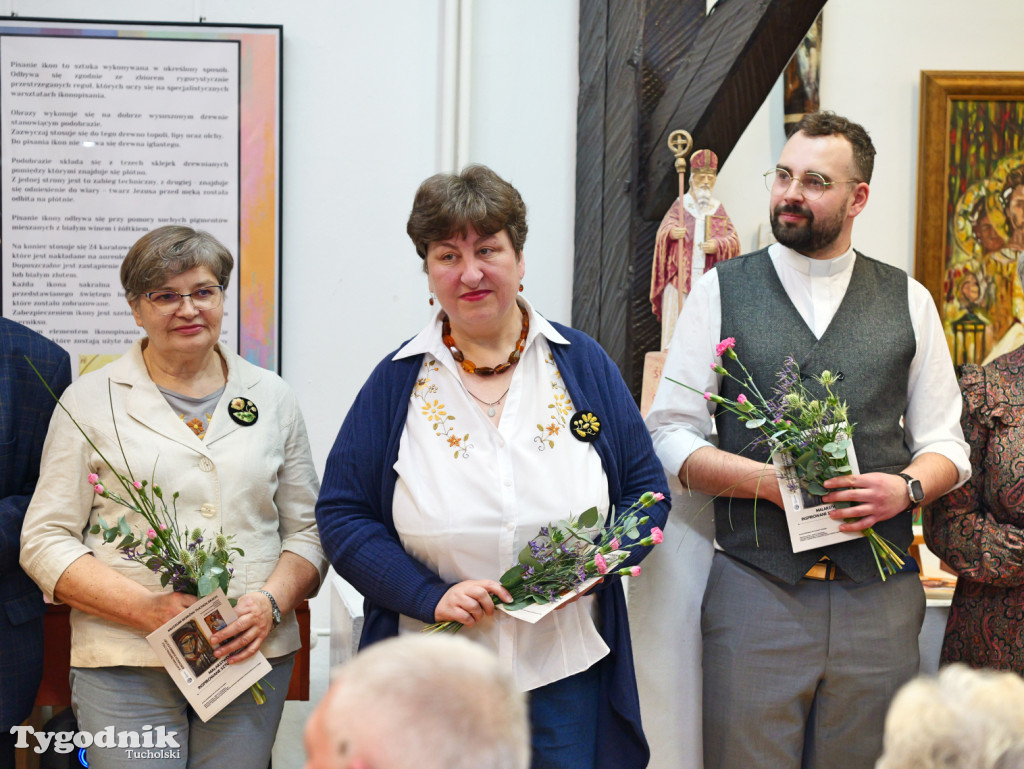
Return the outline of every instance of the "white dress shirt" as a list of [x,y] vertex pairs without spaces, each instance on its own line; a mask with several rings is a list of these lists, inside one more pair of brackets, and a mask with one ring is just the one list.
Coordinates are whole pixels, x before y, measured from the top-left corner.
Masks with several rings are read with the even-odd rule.
[[[393,503],[393,520],[404,549],[447,581],[500,578],[542,527],[597,506],[602,521],[609,510],[607,477],[596,449],[571,437],[567,424],[575,411],[547,343],[568,341],[520,298],[530,314],[530,329],[522,356],[513,374],[497,428],[465,389],[455,361],[441,340],[440,314],[395,355],[395,359],[424,355],[421,375],[413,390],[395,468],[398,474]],[[492,649],[514,675],[521,691],[528,691],[585,670],[609,653],[595,625],[596,599],[586,595],[532,625],[500,612],[459,633]],[[400,632],[420,632],[424,624],[403,615],[399,622]]]
[[[668,349],[663,378],[646,419],[659,457],[667,473],[677,476],[685,460],[699,448],[710,445],[715,404],[665,378],[674,378],[702,391],[719,392],[722,377],[713,372],[712,365],[720,361],[713,350],[721,339],[721,299],[717,271],[711,270],[691,290]],[[914,279],[908,278],[909,309],[917,348],[909,370],[907,407],[904,417],[906,441],[913,458],[927,452],[938,453],[955,464],[961,485],[970,475],[969,450],[960,427],[961,397],[941,323],[929,291]],[[830,260],[814,260],[775,242],[768,249],[770,260],[789,298],[817,339],[824,333],[845,296],[856,257],[853,249]]]

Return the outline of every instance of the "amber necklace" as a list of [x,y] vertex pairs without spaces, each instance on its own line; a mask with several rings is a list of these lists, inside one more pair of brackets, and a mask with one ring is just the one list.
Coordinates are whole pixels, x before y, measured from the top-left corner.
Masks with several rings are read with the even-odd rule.
[[450,322],[447,313],[442,313],[442,341],[450,351],[453,357],[467,373],[475,374],[483,377],[503,374],[519,361],[529,330],[529,318],[526,309],[520,306],[520,310],[522,314],[522,329],[518,340],[506,363],[500,364],[494,367],[479,367],[470,360],[465,358],[464,354],[458,349],[452,336]]

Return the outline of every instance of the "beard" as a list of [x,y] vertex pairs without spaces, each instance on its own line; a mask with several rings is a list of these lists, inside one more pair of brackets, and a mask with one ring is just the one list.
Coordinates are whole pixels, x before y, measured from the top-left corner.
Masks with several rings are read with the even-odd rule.
[[712,197],[713,191],[711,187],[706,185],[691,185],[690,191],[699,211],[703,214],[713,213],[712,202]]
[[[793,204],[780,204],[772,211],[771,222],[773,234],[779,243],[801,253],[814,253],[832,244],[840,236],[846,216],[845,207],[837,211],[833,217],[817,222],[809,208]],[[784,213],[797,214],[805,217],[805,221],[799,224],[779,222],[779,216]]]

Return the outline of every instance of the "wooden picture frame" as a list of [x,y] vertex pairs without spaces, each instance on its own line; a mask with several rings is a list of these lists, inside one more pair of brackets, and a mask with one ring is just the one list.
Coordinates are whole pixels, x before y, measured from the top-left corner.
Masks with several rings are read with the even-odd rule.
[[1016,347],[1024,338],[1024,299],[1016,272],[1016,260],[1023,254],[1024,228],[1018,227],[1015,235],[1004,208],[1013,168],[1024,167],[1024,72],[921,71],[915,266],[915,277],[930,290],[941,315],[955,365],[984,361],[987,357]]

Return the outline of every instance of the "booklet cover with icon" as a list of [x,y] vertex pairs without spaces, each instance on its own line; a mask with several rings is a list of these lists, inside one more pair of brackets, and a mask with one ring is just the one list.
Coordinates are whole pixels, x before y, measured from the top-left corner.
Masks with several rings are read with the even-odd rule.
[[202,720],[207,721],[240,695],[247,695],[247,690],[273,669],[262,653],[257,653],[243,662],[229,665],[227,656],[219,659],[214,656],[215,647],[210,640],[213,634],[235,620],[237,615],[223,591],[218,588],[147,636],[149,643],[173,680]]

